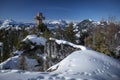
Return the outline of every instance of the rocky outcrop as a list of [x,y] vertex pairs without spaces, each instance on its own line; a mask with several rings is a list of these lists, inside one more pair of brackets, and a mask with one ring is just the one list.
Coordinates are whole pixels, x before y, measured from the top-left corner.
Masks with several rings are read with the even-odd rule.
[[77,50],[81,50],[80,45],[76,45],[72,43],[62,40],[53,39],[53,38],[46,41],[47,40],[41,37],[38,37],[34,35],[28,35],[21,43],[19,49],[14,52],[14,57],[12,57],[7,60],[1,64],[0,65],[1,67],[2,65],[2,69],[18,69],[32,71],[47,71],[47,69],[56,64],[62,60],[66,57],[73,52]]
[[47,69],[52,66],[59,62],[69,55],[71,53],[77,50],[80,50],[80,48],[76,48],[68,44],[64,43],[59,43],[61,44],[58,43],[54,40],[48,40],[47,42],[46,40],[45,51],[44,52],[46,55],[45,68]]
[[2,66],[2,69],[18,69],[32,71],[45,71],[43,70],[44,68],[44,64],[43,66],[44,62],[44,56],[45,58],[44,53],[44,45],[46,41],[46,39],[42,37],[38,37],[37,35],[28,35],[25,39],[21,41],[19,49],[14,52],[13,51],[14,57],[12,57],[8,58],[5,62],[3,62],[0,66]]
[[[42,38],[43,37],[38,37],[35,35],[30,35],[26,37],[21,43],[21,45],[19,49],[20,51],[24,51],[20,54],[18,55],[22,58],[20,58],[20,63],[22,64],[19,64],[21,70],[22,69],[24,69],[23,63],[26,63],[30,69],[31,70],[35,71],[33,70],[40,71],[44,71],[43,68],[44,70],[44,65],[43,67],[44,61],[44,47],[45,41],[42,40],[47,40]],[[33,65],[31,65],[26,62],[29,62],[32,61],[31,64]],[[25,70],[30,70],[27,68],[25,68]],[[33,59],[34,61],[36,63],[33,63]],[[22,68],[21,67],[22,65]]]

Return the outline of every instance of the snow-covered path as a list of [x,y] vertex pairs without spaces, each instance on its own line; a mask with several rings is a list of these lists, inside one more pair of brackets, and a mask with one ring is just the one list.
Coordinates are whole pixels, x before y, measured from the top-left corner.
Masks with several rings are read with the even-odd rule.
[[74,52],[59,63],[49,69],[50,70],[57,68],[58,69],[52,72],[31,72],[15,70],[4,70],[0,71],[0,80],[120,80],[120,63],[119,61],[112,58],[103,54],[97,52],[92,50],[80,50],[82,51],[78,51]]

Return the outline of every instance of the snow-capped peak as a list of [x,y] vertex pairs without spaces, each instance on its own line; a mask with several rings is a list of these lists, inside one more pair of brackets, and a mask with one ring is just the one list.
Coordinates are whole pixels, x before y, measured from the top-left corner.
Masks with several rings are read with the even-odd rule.
[[3,24],[8,24],[10,25],[15,24],[19,24],[17,22],[11,19],[6,19],[8,20],[4,20]]
[[93,20],[89,18],[88,20],[92,22]]
[[51,21],[47,21],[44,23],[53,24],[59,24],[64,25],[68,23],[64,20],[49,20]]
[[6,28],[10,26],[16,25],[19,24],[15,21],[11,19],[6,19],[8,20],[4,20],[0,28],[1,29],[2,28]]

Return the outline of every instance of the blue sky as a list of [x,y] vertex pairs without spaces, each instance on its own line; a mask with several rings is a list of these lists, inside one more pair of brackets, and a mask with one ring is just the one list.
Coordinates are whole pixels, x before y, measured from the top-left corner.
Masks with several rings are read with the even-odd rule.
[[106,18],[105,19],[109,16],[116,16],[117,19],[120,19],[120,0],[0,0],[0,20],[8,19],[12,19],[23,22],[35,22],[34,17],[39,11],[42,12],[46,19],[56,20],[60,19],[71,20],[81,20],[90,18],[94,20],[101,20],[102,18]]

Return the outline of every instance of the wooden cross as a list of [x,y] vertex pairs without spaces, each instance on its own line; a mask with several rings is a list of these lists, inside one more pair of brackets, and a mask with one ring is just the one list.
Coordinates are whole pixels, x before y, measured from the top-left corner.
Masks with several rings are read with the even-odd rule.
[[43,13],[38,12],[38,14],[33,18],[37,20],[37,26],[40,26],[42,24],[42,20],[46,18],[41,14]]

